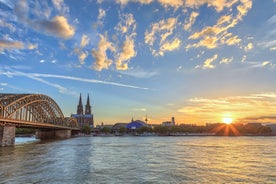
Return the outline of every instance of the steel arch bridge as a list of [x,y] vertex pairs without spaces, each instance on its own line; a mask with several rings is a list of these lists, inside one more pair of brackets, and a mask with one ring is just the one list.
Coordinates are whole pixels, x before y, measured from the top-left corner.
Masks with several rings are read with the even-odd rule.
[[45,95],[41,94],[0,94],[0,126],[5,126],[6,124],[10,124],[14,125],[18,127],[29,127],[49,129],[59,129],[78,130],[80,129],[78,124],[75,118],[65,118],[61,110],[55,101],[51,98]]

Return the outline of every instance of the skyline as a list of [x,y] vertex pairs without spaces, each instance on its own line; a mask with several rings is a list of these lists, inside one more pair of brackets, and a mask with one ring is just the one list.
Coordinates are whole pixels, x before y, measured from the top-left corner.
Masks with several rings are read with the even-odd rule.
[[84,98],[89,93],[93,113],[95,117],[95,124],[112,124],[118,122],[128,122],[132,119],[144,119],[147,114],[150,123],[158,124],[174,116],[177,123],[189,123],[202,124],[214,122],[221,122],[223,118],[232,118],[234,122],[269,122],[276,123],[276,60],[276,1],[224,0],[207,1],[181,0],[97,0],[75,2],[59,0],[45,1],[12,1],[0,0],[0,93],[42,93],[51,97],[57,102],[66,116],[76,113],[76,109],[80,92]]

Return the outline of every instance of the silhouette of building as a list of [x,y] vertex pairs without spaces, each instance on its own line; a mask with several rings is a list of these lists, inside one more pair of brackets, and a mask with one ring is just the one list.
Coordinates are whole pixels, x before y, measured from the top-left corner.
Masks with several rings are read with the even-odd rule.
[[167,127],[171,126],[175,126],[175,118],[173,117],[172,116],[171,121],[168,121],[162,122],[162,126],[166,126]]
[[83,108],[81,93],[80,95],[79,99],[79,103],[77,107],[77,114],[72,114],[71,117],[73,117],[77,119],[77,123],[78,122],[80,127],[88,126],[90,127],[94,127],[94,120],[92,112],[90,103],[89,94],[88,94],[87,98],[87,102],[85,106],[85,112]]

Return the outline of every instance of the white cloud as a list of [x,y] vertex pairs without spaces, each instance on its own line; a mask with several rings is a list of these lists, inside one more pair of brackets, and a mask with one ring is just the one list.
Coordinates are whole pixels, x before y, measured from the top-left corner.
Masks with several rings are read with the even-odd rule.
[[108,58],[107,53],[108,49],[109,50],[112,52],[116,51],[115,50],[115,48],[112,42],[109,42],[108,39],[107,34],[103,35],[100,34],[100,40],[98,44],[98,48],[97,50],[93,49],[92,51],[92,55],[96,60],[96,61],[93,66],[94,69],[100,71],[103,69],[108,69],[111,64],[112,64],[112,60]]
[[[63,16],[56,16],[51,19],[53,20],[33,20],[28,17],[28,13],[29,9],[27,1],[21,0],[23,1],[19,1],[15,4],[14,11],[20,21],[21,21],[27,25],[38,31],[41,31],[46,33],[47,34],[67,39],[71,38],[75,33],[75,28],[69,24],[67,18]],[[56,1],[59,2],[61,1]]]
[[69,12],[69,9],[65,4],[63,0],[52,0],[52,2],[54,6],[57,10],[63,14],[64,14]]
[[[177,18],[167,18],[169,19],[160,20],[159,22],[152,24],[151,29],[151,31],[148,31],[148,29],[145,33],[145,38],[144,36],[145,43],[149,45],[153,55],[157,56],[158,55],[163,55],[163,50],[164,51],[167,49],[164,49],[164,48],[168,48],[169,44],[168,39],[167,41],[168,37],[172,35],[177,23]],[[156,44],[156,46],[159,45],[159,46],[158,50],[154,49],[155,42],[157,42],[157,38],[158,36],[160,37],[159,44]],[[179,44],[180,39],[174,39],[175,43],[174,44],[178,43]],[[164,50],[160,49],[163,47],[163,49]],[[175,49],[177,48],[179,47],[175,47]]]
[[183,6],[184,5],[184,1],[182,0],[158,0],[159,3],[161,3],[161,5],[165,7],[165,8],[170,7],[177,9]]
[[195,23],[197,16],[199,16],[199,13],[197,12],[193,12],[195,11],[191,12],[189,19],[186,19],[185,22],[184,27],[183,25],[184,30],[190,30],[193,24]]
[[[204,27],[201,31],[198,31],[189,36],[189,40],[197,40],[197,42],[192,44],[187,44],[186,49],[202,47],[205,47],[209,49],[213,49],[220,45],[226,44],[227,45],[235,45],[239,44],[242,40],[238,36],[228,32],[229,29],[235,27],[242,19],[252,7],[252,0],[242,0],[239,2],[238,0],[232,1],[219,0],[209,1],[205,0],[201,1],[191,0],[186,0],[186,6],[196,8],[206,3],[210,6],[214,7],[219,13],[225,8],[230,9],[231,14],[222,16],[218,19],[216,24],[212,26],[208,26]],[[237,6],[237,12],[232,14],[232,6],[237,3],[239,3]]]
[[159,73],[154,71],[147,71],[141,68],[130,68],[129,70],[121,71],[119,72],[122,74],[138,78],[149,78],[159,75]]
[[88,44],[90,39],[89,38],[87,35],[83,34],[81,40],[80,46],[83,47],[84,47]]
[[119,55],[118,60],[116,62],[116,68],[119,70],[127,70],[128,68],[128,66],[127,61],[128,61],[132,58],[136,56],[135,45],[134,40],[127,36],[125,41],[124,42],[122,46],[122,51]]
[[163,52],[167,51],[171,51],[175,50],[179,48],[181,43],[180,39],[176,38],[171,42],[166,42],[161,46],[160,50],[162,53],[163,56]]
[[104,9],[101,8],[99,9],[98,20],[102,20],[106,15],[106,13]]
[[253,48],[253,44],[252,43],[248,43],[248,45],[244,47],[244,49],[246,52],[252,50]]
[[229,58],[224,57],[223,59],[222,57],[222,61],[221,59],[220,64],[228,64],[232,62],[233,61],[233,57]]
[[123,37],[125,38],[121,38],[124,40],[121,47],[116,49],[118,53],[115,55],[117,55],[116,62],[116,69],[119,70],[127,70],[128,68],[128,63],[132,58],[136,56],[137,53],[135,49],[136,26],[136,22],[132,14],[124,14],[120,16],[120,18],[121,20],[115,28],[119,33],[118,32],[118,37]]
[[212,58],[206,59],[204,63],[203,69],[210,69],[215,68],[215,65],[211,64],[218,58],[218,56],[216,53]]

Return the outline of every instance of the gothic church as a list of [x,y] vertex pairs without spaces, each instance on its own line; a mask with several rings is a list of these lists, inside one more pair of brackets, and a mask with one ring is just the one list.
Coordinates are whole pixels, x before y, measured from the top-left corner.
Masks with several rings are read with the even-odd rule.
[[81,94],[80,93],[79,102],[79,103],[77,107],[77,114],[72,114],[71,117],[73,117],[77,119],[77,123],[78,122],[80,127],[88,126],[92,128],[94,127],[94,120],[93,115],[91,109],[90,101],[89,96],[89,94],[88,93],[87,102],[85,106],[85,111],[83,111],[83,107]]

